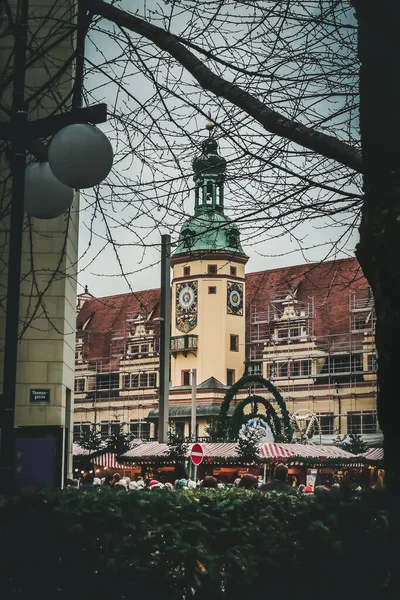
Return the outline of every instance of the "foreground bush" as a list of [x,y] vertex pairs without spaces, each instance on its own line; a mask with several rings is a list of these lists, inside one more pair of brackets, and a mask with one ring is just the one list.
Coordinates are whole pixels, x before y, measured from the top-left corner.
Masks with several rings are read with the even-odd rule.
[[212,600],[242,598],[382,598],[386,571],[386,535],[385,498],[382,492],[372,492],[364,497],[338,498],[327,493],[314,500],[244,491],[204,491],[196,494],[168,492],[164,490],[125,493],[97,488],[86,492],[68,491],[16,499],[0,509],[0,549],[2,558],[0,576],[1,597],[35,598],[107,598],[111,600],[154,598],[170,600],[191,598]]

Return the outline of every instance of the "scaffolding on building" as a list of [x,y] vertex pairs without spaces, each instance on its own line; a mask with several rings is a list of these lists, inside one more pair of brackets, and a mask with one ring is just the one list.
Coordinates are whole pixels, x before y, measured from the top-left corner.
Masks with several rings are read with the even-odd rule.
[[[103,357],[87,359],[88,354],[84,347],[94,347],[100,334],[93,331],[78,331],[76,352],[77,366],[75,377],[75,391],[76,403],[86,407],[86,415],[91,415],[91,421],[100,425],[102,436],[106,437],[106,428],[110,434],[114,425],[121,423],[127,424],[131,432],[141,440],[149,437],[148,424],[144,417],[145,409],[157,406],[158,398],[159,363],[159,325],[142,315],[135,315],[127,313],[121,328],[108,331],[109,343],[108,350]],[[108,415],[107,421],[101,418],[105,411]]]
[[330,399],[328,409],[318,416],[341,417],[334,409],[342,389],[346,388],[352,397],[352,410],[357,411],[357,401],[356,386],[366,379],[373,389],[376,399],[376,353],[374,341],[375,313],[372,293],[360,297],[353,289],[349,294],[347,311],[349,315],[348,327],[339,333],[325,332],[316,336],[316,331],[320,329],[315,326],[317,311],[325,308],[316,306],[313,296],[301,301],[295,295],[286,291],[276,293],[271,299],[266,310],[260,311],[255,303],[250,308],[250,325],[247,346],[247,373],[258,373],[271,380],[277,385],[282,393],[290,411],[294,406],[300,392],[309,399],[311,410],[316,411],[320,397],[317,392],[318,386],[325,386],[326,397]]

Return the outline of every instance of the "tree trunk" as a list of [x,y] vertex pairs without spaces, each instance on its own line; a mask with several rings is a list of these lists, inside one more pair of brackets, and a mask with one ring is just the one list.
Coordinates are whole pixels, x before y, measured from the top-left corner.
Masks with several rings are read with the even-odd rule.
[[376,345],[378,357],[378,420],[384,436],[384,449],[386,480],[389,502],[389,555],[391,575],[389,589],[389,598],[398,598],[400,586],[400,554],[399,550],[400,532],[400,395],[398,390],[400,359],[400,86],[398,80],[400,61],[400,37],[397,29],[400,19],[400,4],[398,0],[353,0],[359,27],[360,93],[360,125],[363,160],[364,182],[364,200],[357,257],[373,292],[376,309]]

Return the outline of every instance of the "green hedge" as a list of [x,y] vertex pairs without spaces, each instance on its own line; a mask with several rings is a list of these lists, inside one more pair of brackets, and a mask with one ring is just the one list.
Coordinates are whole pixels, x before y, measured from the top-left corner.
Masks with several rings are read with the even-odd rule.
[[107,598],[111,600],[154,598],[170,600],[191,598],[212,600],[256,597],[263,598],[382,598],[386,574],[387,530],[384,493],[375,491],[361,497],[346,498],[323,494],[315,500],[240,490],[207,490],[197,493],[160,490],[127,493],[96,488],[85,492],[69,491],[15,499],[0,509],[1,570],[0,587],[2,598]]

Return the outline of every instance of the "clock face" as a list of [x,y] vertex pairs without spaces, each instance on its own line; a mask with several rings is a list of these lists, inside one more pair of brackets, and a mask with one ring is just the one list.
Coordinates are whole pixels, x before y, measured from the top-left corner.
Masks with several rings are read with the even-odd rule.
[[243,284],[236,282],[231,282],[227,281],[227,313],[229,314],[241,316],[243,315]]
[[197,309],[198,287],[197,280],[180,284],[177,284],[176,289],[175,303],[176,313],[176,328],[183,333],[187,333],[196,327],[197,323]]
[[191,287],[187,286],[182,288],[179,294],[179,303],[182,309],[189,309],[193,304],[195,299],[195,295],[193,290]]

